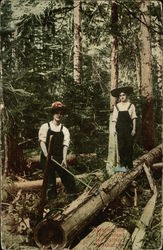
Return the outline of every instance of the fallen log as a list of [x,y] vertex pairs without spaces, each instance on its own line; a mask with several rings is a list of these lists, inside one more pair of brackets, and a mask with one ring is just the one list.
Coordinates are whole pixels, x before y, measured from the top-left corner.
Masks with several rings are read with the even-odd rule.
[[[40,155],[36,155],[32,156],[28,158],[25,159],[28,164],[35,163],[40,163]],[[68,154],[67,156],[67,160],[68,162],[77,158],[75,154]]]
[[[37,168],[41,168],[40,163],[40,156],[38,155],[36,155],[25,159],[26,164],[28,171],[31,171]],[[67,157],[67,164],[71,166],[76,166],[77,164],[77,158],[75,154],[68,154]]]
[[51,246],[56,249],[65,247],[70,244],[77,235],[102,211],[108,206],[110,202],[114,200],[116,196],[123,192],[126,188],[136,177],[140,175],[143,169],[144,162],[148,167],[155,162],[159,161],[162,155],[162,145],[159,145],[138,159],[134,161],[134,166],[133,170],[126,173],[117,173],[101,185],[98,190],[86,191],[68,206],[63,211],[56,214],[52,214],[51,218],[46,219],[39,223],[36,227],[34,231],[34,237],[36,244],[40,247],[46,247]]
[[125,228],[116,228],[114,224],[110,222],[105,222],[101,224],[96,228],[95,228],[82,240],[72,249],[75,250],[86,250],[84,249],[99,250],[109,249],[116,250],[121,250],[125,249],[127,242],[129,241],[130,235]]
[[[67,155],[67,164],[71,166],[76,166],[79,160],[82,159],[80,160],[84,159],[89,160],[95,158],[97,156],[96,153],[82,154],[77,155],[75,154],[71,154],[71,153]],[[40,167],[40,156],[38,155],[36,155],[25,159],[26,164],[28,168],[36,167]]]
[[[20,189],[25,192],[26,191],[34,191],[40,189],[42,185],[43,180],[41,179],[42,180],[26,181],[26,180],[19,182],[21,181],[14,182],[13,186],[13,190],[16,191],[18,191]],[[86,174],[76,175],[77,178],[82,179],[89,177],[93,177],[97,178],[101,181],[103,180],[104,176],[103,172],[101,171],[95,171],[97,172],[93,172]],[[61,179],[59,177],[57,178],[56,179],[56,183],[58,187],[61,187],[62,185]]]

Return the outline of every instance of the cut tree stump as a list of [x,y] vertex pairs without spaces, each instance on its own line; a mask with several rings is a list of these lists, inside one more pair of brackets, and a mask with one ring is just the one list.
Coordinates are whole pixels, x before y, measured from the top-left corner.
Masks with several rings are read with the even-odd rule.
[[93,250],[105,250],[109,249],[114,250],[121,250],[125,249],[126,245],[130,238],[130,235],[126,229],[122,228],[116,228],[114,224],[110,222],[103,222],[102,224],[95,228],[83,239],[72,249],[75,250],[86,250],[84,249]]
[[160,161],[162,154],[162,145],[160,145],[150,151],[146,154],[134,161],[134,169],[125,173],[117,173],[109,179],[104,182],[100,186],[98,190],[86,191],[80,196],[65,208],[63,212],[59,212],[51,215],[51,218],[46,219],[39,223],[36,227],[34,231],[34,237],[36,244],[40,247],[47,247],[49,246],[61,248],[68,246],[82,230],[92,222],[100,212],[104,210],[109,204],[112,201],[129,186],[136,177],[140,175],[143,170],[144,163],[149,166],[156,162]]
[[[28,180],[14,182],[13,186],[13,190],[16,191],[18,191],[20,189],[25,192],[31,191],[35,191],[41,188],[43,180],[41,179],[42,180],[26,181]],[[93,177],[97,178],[101,181],[103,180],[104,176],[103,172],[101,171],[95,171],[97,172],[93,172],[86,174],[77,175],[75,176],[79,179],[83,179],[89,177]],[[57,187],[62,187],[62,183],[60,177],[59,177],[57,178],[56,179],[56,183]]]

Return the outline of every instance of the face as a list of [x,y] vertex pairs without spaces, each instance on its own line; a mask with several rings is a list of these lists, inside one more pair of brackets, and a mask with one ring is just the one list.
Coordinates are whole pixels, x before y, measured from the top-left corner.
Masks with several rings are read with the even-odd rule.
[[53,118],[56,122],[60,122],[63,116],[63,111],[59,110],[55,112],[53,116]]
[[123,92],[121,92],[119,96],[119,98],[121,102],[125,102],[127,99],[127,95]]

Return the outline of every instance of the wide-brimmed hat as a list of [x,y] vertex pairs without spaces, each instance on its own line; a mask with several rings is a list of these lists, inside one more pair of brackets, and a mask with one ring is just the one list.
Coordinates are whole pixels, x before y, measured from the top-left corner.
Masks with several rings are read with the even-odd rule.
[[112,90],[111,91],[111,95],[114,97],[119,97],[120,93],[124,92],[125,94],[130,95],[133,91],[133,87],[129,86],[121,86]]

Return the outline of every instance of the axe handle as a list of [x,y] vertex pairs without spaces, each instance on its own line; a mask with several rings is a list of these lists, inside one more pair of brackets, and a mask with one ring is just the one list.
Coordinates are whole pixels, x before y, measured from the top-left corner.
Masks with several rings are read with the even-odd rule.
[[53,158],[51,158],[52,161],[58,165],[63,169],[77,180],[87,187],[91,190],[93,188],[90,186],[86,183],[78,178],[71,172],[66,168],[64,167],[58,162]]
[[38,213],[41,218],[43,216],[43,212],[46,199],[46,191],[48,180],[49,168],[51,160],[52,148],[54,137],[55,136],[50,136],[49,144],[48,149],[48,154],[46,160],[46,164],[44,172],[44,176],[43,181],[41,192],[40,202],[38,208]]

